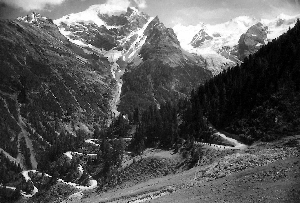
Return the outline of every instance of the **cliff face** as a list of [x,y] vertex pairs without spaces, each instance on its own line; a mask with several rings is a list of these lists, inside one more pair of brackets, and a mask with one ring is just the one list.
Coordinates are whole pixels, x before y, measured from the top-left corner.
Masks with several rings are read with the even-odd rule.
[[241,60],[245,59],[244,58],[249,56],[249,55],[254,53],[260,49],[265,43],[267,39],[267,34],[268,28],[261,23],[257,23],[249,28],[245,34],[241,35],[240,40],[239,38],[238,47],[240,61]]
[[[88,132],[88,128],[92,127],[93,123],[106,116],[109,109],[109,103],[112,79],[108,62],[99,55],[83,52],[81,48],[69,42],[59,31],[56,25],[50,20],[40,17],[33,21],[27,18],[12,21],[0,20],[0,82],[0,148],[7,152],[25,168],[36,168],[40,158],[39,153],[52,143],[55,136],[63,129],[73,133],[80,129]],[[30,150],[26,158],[21,151],[24,147]],[[20,142],[24,137],[26,142]],[[27,163],[25,159],[31,159]]]
[[201,29],[193,38],[191,42],[191,45],[195,48],[202,46],[204,43],[205,42],[213,39],[213,37],[209,36],[205,31],[204,29]]

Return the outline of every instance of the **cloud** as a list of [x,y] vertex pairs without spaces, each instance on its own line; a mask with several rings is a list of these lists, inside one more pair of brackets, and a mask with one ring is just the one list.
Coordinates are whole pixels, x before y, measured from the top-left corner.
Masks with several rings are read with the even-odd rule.
[[296,5],[298,7],[300,7],[300,0],[289,0],[290,3]]
[[[27,12],[29,11],[36,10],[43,10],[48,9],[61,4],[66,1],[74,1],[74,5],[77,1],[82,2],[86,2],[90,0],[0,0],[0,3],[3,5],[18,9],[20,8]],[[147,3],[146,0],[107,0],[101,2],[105,2],[106,5],[114,7],[124,8],[125,10],[130,6],[139,7],[137,8],[143,9],[147,7]]]
[[9,6],[16,8],[21,8],[26,11],[35,10],[42,10],[46,8],[48,6],[53,6],[58,5],[64,2],[66,0],[1,0],[1,3],[3,3]]
[[263,18],[270,19],[275,17],[282,13],[289,15],[295,15],[300,13],[300,0],[253,0],[249,1],[233,0],[185,0],[185,5],[176,6],[172,11],[172,15],[166,17],[166,21],[173,26],[177,24],[188,25],[196,25],[202,22],[213,24],[225,22],[233,18],[240,16],[245,15],[257,18]]
[[107,0],[105,4],[107,4],[111,6],[116,6],[126,8],[130,6],[137,7],[141,9],[145,9],[147,7],[147,3],[146,0]]
[[126,8],[130,5],[130,1],[128,0],[107,0],[105,4],[112,6],[117,6],[121,8]]
[[145,9],[147,7],[147,3],[146,0],[133,0],[137,6],[137,7],[141,9]]
[[110,6],[114,7],[118,6],[116,7],[124,8],[126,11],[127,7],[138,7],[140,9],[145,9],[147,7],[147,3],[146,0],[107,0],[105,4]]
[[233,11],[233,9],[225,8],[205,9],[204,7],[204,9],[197,7],[191,7],[189,8],[183,8],[176,11],[175,12],[177,17],[172,17],[171,26],[178,25],[176,24],[189,25],[194,25],[198,24],[202,22],[208,22],[213,24],[222,22],[224,20],[224,16],[226,16],[226,21],[237,16],[234,15],[237,13],[243,14],[242,10],[244,9],[239,8]]

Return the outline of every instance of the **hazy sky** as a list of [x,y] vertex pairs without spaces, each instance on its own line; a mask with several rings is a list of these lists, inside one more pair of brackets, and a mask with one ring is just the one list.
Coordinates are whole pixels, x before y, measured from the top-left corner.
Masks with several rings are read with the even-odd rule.
[[290,15],[300,14],[300,0],[0,0],[0,18],[15,18],[19,16],[23,16],[33,11],[38,12],[45,16],[55,19],[59,18],[67,14],[82,11],[95,4],[109,3],[127,6],[137,6],[143,11],[151,16],[155,16],[158,15],[161,21],[169,27],[172,27],[176,24],[180,23],[184,25],[194,25],[200,22],[215,24],[227,21],[235,17],[243,15],[247,15],[259,18],[272,18],[282,13]]

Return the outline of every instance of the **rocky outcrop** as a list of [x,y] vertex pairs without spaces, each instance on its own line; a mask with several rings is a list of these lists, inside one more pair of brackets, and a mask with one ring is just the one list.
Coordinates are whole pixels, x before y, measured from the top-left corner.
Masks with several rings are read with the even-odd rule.
[[257,23],[249,28],[247,32],[240,37],[238,44],[239,58],[242,60],[249,55],[254,53],[258,50],[264,45],[267,38],[267,32],[268,28],[261,23]]
[[43,16],[42,15],[38,13],[33,12],[29,15],[27,15],[23,17],[18,17],[17,20],[29,23],[36,25],[42,25],[53,24],[53,20]]
[[[206,30],[202,29],[193,37],[193,38],[191,42],[191,45],[195,48],[199,47],[206,41],[212,40],[214,38],[210,36],[204,31]],[[218,35],[214,35],[217,37],[218,37]]]

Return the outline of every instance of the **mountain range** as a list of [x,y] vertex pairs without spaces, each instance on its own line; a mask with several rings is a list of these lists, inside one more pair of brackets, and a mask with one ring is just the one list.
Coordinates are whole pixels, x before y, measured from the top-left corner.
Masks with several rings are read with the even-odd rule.
[[248,16],[241,16],[224,23],[213,25],[201,23],[194,26],[185,26],[178,24],[173,28],[184,50],[201,56],[205,58],[207,63],[207,68],[215,74],[220,73],[225,68],[242,62],[244,58],[254,53],[264,45],[283,34],[284,33],[295,25],[297,19],[300,15],[292,16],[282,14],[273,19],[258,19]]
[[[185,131],[183,138],[187,139],[200,133],[207,133],[209,128],[202,129],[205,125],[203,113],[215,124],[222,127],[218,118],[225,118],[228,112],[218,106],[226,92],[225,87],[238,83],[238,79],[220,86],[225,79],[229,67],[246,63],[250,68],[249,56],[254,54],[295,25],[299,16],[290,16],[282,15],[270,20],[253,18],[246,16],[239,17],[223,24],[211,25],[201,23],[195,26],[186,26],[178,25],[173,28],[167,28],[158,17],[152,17],[134,8],[109,10],[104,5],[93,5],[83,12],[69,14],[59,19],[53,20],[36,13],[12,20],[0,20],[0,160],[5,163],[1,169],[0,188],[8,182],[12,188],[22,191],[23,197],[36,195],[37,188],[28,177],[28,170],[33,169],[32,173],[48,183],[56,180],[75,182],[79,188],[97,187],[94,178],[98,178],[103,172],[96,168],[105,169],[107,162],[103,153],[115,161],[122,157],[114,147],[120,147],[121,143],[115,142],[125,130],[129,140],[134,136],[149,134],[148,138],[138,142],[155,146],[159,144],[157,134],[165,135],[165,143],[172,147],[175,141],[179,142],[179,124]],[[248,120],[243,125],[232,119],[237,124],[224,126],[231,130],[247,124]],[[205,85],[205,98],[200,95],[200,88],[196,94],[195,89]],[[100,140],[103,132],[109,135],[108,141]],[[51,172],[51,177],[44,174],[39,174],[36,170]],[[197,107],[201,99],[201,105],[209,107],[208,111]],[[171,133],[163,131],[162,123],[166,124]],[[258,60],[259,64],[265,68],[268,62]],[[118,125],[118,136],[111,129]],[[253,77],[245,73],[247,80],[254,81]],[[232,103],[226,103],[230,99],[224,99],[223,103],[231,107]],[[182,108],[173,107],[179,100]],[[2,174],[7,170],[11,171],[7,177]],[[276,69],[277,76],[282,69]],[[269,86],[278,84],[271,81]],[[234,91],[231,95],[240,95]],[[144,128],[152,132],[143,132]],[[262,74],[266,79],[269,74]],[[245,129],[237,129],[244,133]],[[286,124],[288,119],[282,119]],[[291,51],[296,53],[296,48]],[[235,68],[232,72],[240,69]]]
[[[102,14],[97,6],[93,6],[85,11],[78,13],[68,15],[54,21],[59,28],[61,33],[65,35],[70,41],[76,44],[85,50],[93,49],[98,54],[103,55],[109,59],[111,63],[115,63],[113,70],[113,75],[123,75],[122,80],[118,79],[118,87],[123,90],[115,90],[121,99],[118,102],[120,111],[127,114],[133,111],[135,107],[145,108],[153,104],[158,105],[168,100],[175,100],[181,97],[185,97],[191,90],[191,88],[196,86],[207,79],[211,77],[211,72],[205,69],[205,62],[201,56],[191,54],[182,49],[176,35],[172,29],[167,28],[160,21],[158,17],[151,17],[141,12],[135,8],[128,8],[126,12],[118,15],[109,14]],[[92,16],[97,16],[97,18],[91,17]]]

